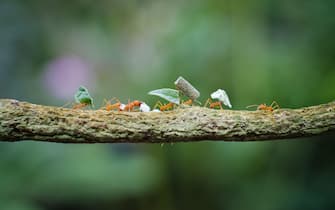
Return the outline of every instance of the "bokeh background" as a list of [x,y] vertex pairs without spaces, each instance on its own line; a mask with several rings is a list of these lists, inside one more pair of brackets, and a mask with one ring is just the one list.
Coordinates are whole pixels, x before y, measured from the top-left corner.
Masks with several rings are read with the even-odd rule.
[[[158,98],[147,95],[148,91],[165,87],[174,88],[173,83],[178,76],[186,77],[201,93],[201,101],[205,101],[213,91],[219,88],[225,89],[229,95],[234,109],[244,109],[249,104],[270,103],[275,100],[284,108],[294,108],[324,103],[334,100],[335,78],[335,0],[290,1],[286,0],[267,0],[245,1],[223,0],[192,1],[184,0],[110,0],[100,1],[78,0],[67,1],[31,0],[0,0],[0,98],[13,98],[40,104],[60,106],[73,101],[73,96],[79,85],[86,85],[94,98],[97,109],[105,98],[117,97],[122,101],[137,99],[154,105]],[[18,210],[131,209],[158,209],[162,210],[179,209],[255,209],[259,210],[278,209],[335,209],[335,178],[334,132],[326,135],[292,141],[254,142],[247,143],[225,142],[210,142],[155,145],[108,144],[80,145],[31,142],[9,143],[0,143],[0,209]]]

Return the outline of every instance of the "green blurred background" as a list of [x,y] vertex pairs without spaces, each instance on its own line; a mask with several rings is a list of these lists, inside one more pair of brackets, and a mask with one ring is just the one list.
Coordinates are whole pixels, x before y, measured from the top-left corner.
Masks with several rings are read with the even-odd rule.
[[[148,91],[164,87],[173,87],[173,83],[178,76],[183,76],[201,91],[201,101],[205,101],[213,91],[219,88],[225,89],[229,95],[234,109],[244,109],[249,104],[270,103],[275,100],[284,108],[294,108],[324,103],[334,100],[335,77],[335,0],[290,1],[286,0],[259,0],[253,1],[209,0],[205,1],[169,0],[90,1],[86,0],[59,1],[39,0],[0,0],[0,98],[12,98],[46,105],[61,106],[73,100],[73,95],[80,84],[89,88],[97,107],[106,98],[116,97],[125,102],[129,99],[143,100],[152,106],[157,101],[156,97],[147,95]],[[29,142],[11,143],[0,143],[0,210],[13,210],[136,209],[142,210],[153,209],[165,210],[180,209],[255,209],[259,210],[278,209],[335,209],[335,176],[334,133],[321,136],[290,141],[256,142],[245,143],[227,142],[210,142],[155,145],[110,144],[80,145]]]

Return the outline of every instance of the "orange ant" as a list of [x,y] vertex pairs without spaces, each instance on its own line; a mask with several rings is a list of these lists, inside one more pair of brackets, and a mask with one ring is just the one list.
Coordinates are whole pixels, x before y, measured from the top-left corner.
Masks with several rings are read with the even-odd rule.
[[[105,100],[105,105],[106,103],[105,107],[102,107],[107,111],[109,111],[117,109],[119,111],[121,111],[121,105],[122,105],[120,101],[116,98],[115,97],[110,100],[108,101]],[[111,102],[114,100],[118,101],[117,102],[113,104]]]
[[201,104],[201,102],[196,100],[195,101],[191,99],[189,99],[185,101],[182,101],[182,105],[186,105],[191,106],[195,103],[199,104],[200,106]]
[[173,109],[175,104],[171,102],[170,102],[167,104],[162,104],[159,100],[154,107],[154,109],[158,107],[159,107],[160,112],[161,111],[165,111]]
[[[162,104],[159,100],[154,107],[154,109],[158,107],[159,107],[160,112],[161,111],[165,111],[170,110],[174,108],[176,104],[171,102],[170,102],[166,104]],[[182,102],[183,105],[187,105],[191,106],[193,104],[193,100],[191,99],[188,100],[184,102]]]
[[209,108],[213,109],[219,107],[221,108],[219,109],[223,109],[222,104],[222,102],[220,101],[213,102],[211,99],[208,99],[205,104],[204,107],[207,107],[208,103],[209,104]]
[[273,111],[276,109],[279,109],[280,107],[276,101],[273,101],[270,106],[265,105],[267,104],[253,105],[247,106],[247,108],[248,108],[252,107],[257,106],[257,110],[270,111],[272,112]]
[[75,109],[82,109],[88,106],[90,104],[86,103],[76,103],[78,104],[74,104],[72,108]]
[[186,101],[181,104],[192,106],[191,105],[193,104],[193,100],[191,99],[190,99]]
[[124,106],[125,107],[121,110],[128,111],[134,111],[132,110],[136,107],[141,107],[139,106],[143,103],[140,101],[136,100],[132,102],[130,102]]

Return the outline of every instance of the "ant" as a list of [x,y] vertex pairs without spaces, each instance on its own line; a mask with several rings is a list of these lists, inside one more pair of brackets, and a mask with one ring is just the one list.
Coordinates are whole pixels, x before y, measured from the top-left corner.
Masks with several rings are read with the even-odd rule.
[[123,111],[134,111],[132,110],[136,107],[140,107],[142,103],[141,101],[135,100],[131,102],[130,102],[123,107],[122,108]]
[[193,100],[191,99],[188,100],[183,102],[182,104],[191,106],[193,104]]
[[230,102],[229,98],[226,92],[222,89],[218,89],[218,90],[214,92],[210,95],[212,99],[215,99],[219,101],[213,102],[210,98],[206,101],[205,106],[206,107],[209,103],[209,107],[215,109],[213,108],[220,107],[221,111],[223,109],[222,104],[229,107],[230,108],[232,108],[232,106]]
[[62,106],[63,107],[69,107],[67,106],[72,105],[72,109],[83,109],[89,106],[93,106],[89,103],[83,103],[85,102],[79,103],[73,103],[69,102]]
[[197,100],[189,99],[185,101],[182,101],[182,105],[186,105],[191,106],[195,103],[199,104],[200,106],[201,104],[201,102]]
[[[122,104],[118,99],[114,97],[115,98],[110,99],[112,100],[106,101],[105,99],[105,105],[106,103],[105,107],[102,108],[105,108],[106,111],[110,111],[113,110],[118,109],[118,111],[119,111],[123,110],[121,108]],[[117,102],[113,104],[111,102],[114,100],[118,101]]]
[[169,104],[164,104],[159,101],[155,104],[154,109],[158,107],[159,107],[160,112],[161,111],[165,111],[173,109],[175,104],[171,102],[167,103]]
[[208,107],[207,106],[209,103],[209,108],[215,109],[214,108],[220,107],[221,111],[223,109],[222,104],[222,102],[220,101],[213,102],[211,99],[208,99],[205,104],[204,107]]
[[[158,107],[159,107],[159,110],[162,111],[172,110],[175,106],[177,104],[170,102],[166,104],[164,104],[159,101],[158,101],[154,107],[154,109]],[[184,105],[192,106],[191,105],[193,104],[193,100],[191,99],[188,100],[184,102],[181,103]]]
[[91,104],[85,103],[76,103],[78,104],[74,104],[72,108],[75,109],[82,109],[90,105]]
[[270,106],[268,106],[264,103],[265,104],[255,105],[251,105],[246,107],[248,108],[252,107],[257,106],[257,110],[270,111],[272,112],[273,111],[280,108],[280,107],[276,101],[273,101]]
[[[108,111],[114,110],[117,109],[119,111],[134,111],[132,110],[136,107],[141,107],[139,106],[143,103],[140,101],[136,100],[132,102],[128,102],[128,104],[123,104],[115,97],[108,101],[105,101],[106,105],[102,108]],[[115,100],[118,102],[112,104],[111,101],[112,101]]]

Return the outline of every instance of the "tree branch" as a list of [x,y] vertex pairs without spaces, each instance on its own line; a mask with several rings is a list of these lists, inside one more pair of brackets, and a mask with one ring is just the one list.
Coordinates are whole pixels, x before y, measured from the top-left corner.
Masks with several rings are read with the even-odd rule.
[[157,113],[153,112],[125,112],[97,110],[79,110],[39,105],[7,99],[0,99],[0,141],[13,141],[30,140],[69,143],[116,143],[120,142],[131,143],[142,143],[180,142],[182,141],[189,142],[205,140],[242,141],[269,140],[302,137],[316,135],[335,130],[335,102],[321,105],[297,109],[281,109],[273,111],[250,111],[216,110],[200,107],[183,107],[170,111]]

